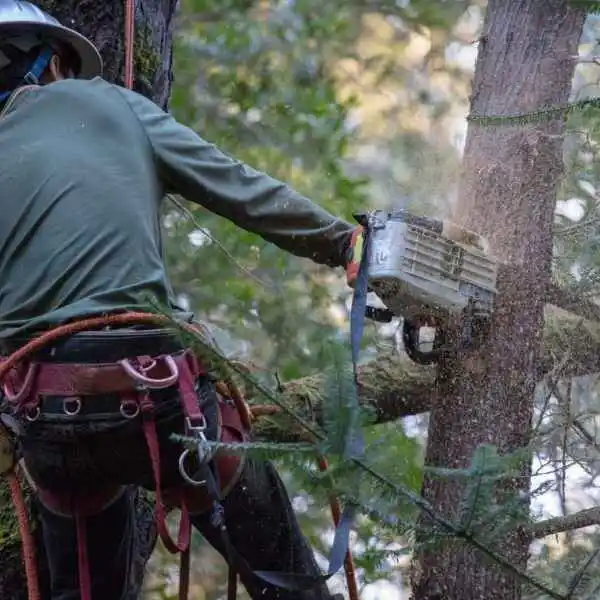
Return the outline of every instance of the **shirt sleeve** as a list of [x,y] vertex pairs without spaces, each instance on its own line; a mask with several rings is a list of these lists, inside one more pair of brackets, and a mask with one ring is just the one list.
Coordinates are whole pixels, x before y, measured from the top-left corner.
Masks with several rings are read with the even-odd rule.
[[145,97],[129,90],[118,88],[143,127],[152,147],[161,177],[168,189],[231,221],[243,229],[258,234],[264,239],[297,256],[311,259],[317,263],[332,266],[344,266],[353,226],[331,214],[285,184],[226,155],[214,145],[204,140],[191,129],[181,124]]

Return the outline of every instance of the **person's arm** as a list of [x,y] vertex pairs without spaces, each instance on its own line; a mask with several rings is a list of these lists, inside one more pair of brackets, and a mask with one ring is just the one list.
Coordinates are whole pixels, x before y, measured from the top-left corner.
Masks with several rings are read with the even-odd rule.
[[295,255],[311,259],[315,262],[332,266],[345,266],[352,232],[355,228],[343,220],[337,218],[285,184],[238,161],[227,156],[212,144],[205,141],[191,129],[181,124],[150,101],[138,94],[119,88],[145,130],[154,152],[161,177],[169,189],[219,215],[228,219],[240,227],[259,235],[264,239]]

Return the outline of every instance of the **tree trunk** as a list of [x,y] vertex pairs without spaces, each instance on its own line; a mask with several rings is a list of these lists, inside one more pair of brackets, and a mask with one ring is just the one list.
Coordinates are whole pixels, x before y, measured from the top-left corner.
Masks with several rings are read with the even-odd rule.
[[[499,296],[493,319],[493,332],[482,351],[441,363],[430,419],[426,465],[456,468],[467,465],[479,444],[495,444],[502,453],[525,447],[530,439],[534,389],[540,369],[544,301],[551,277],[552,229],[557,189],[563,171],[562,152],[564,121],[558,118],[522,124],[493,125],[471,121],[468,131],[456,221],[489,237],[493,253],[505,263],[498,286]],[[584,14],[568,5],[568,0],[489,0],[475,72],[471,102],[471,115],[512,115],[568,102]],[[522,596],[519,579],[497,567],[472,548],[449,543],[440,548],[424,550],[415,558],[413,577],[413,600],[517,600]],[[462,488],[458,483],[426,476],[422,493],[440,513],[456,521]],[[526,568],[529,549],[528,536],[517,529],[494,543],[494,549],[522,571]],[[529,492],[530,464],[526,461],[520,476],[503,484],[503,493]]]
[[[172,79],[172,26],[177,0],[134,0],[136,8],[135,63],[135,82],[134,89],[152,99],[163,108],[167,108]],[[124,55],[124,0],[35,0],[38,5],[67,25],[87,36],[96,44],[104,61],[104,79],[123,85]],[[0,480],[0,597],[12,600],[26,600],[27,592],[20,554],[20,541],[8,492],[4,482]],[[156,535],[152,514],[152,506],[147,496],[143,495],[139,498],[137,514],[139,551],[136,565],[138,569],[137,585],[141,585],[144,567],[154,546]],[[48,597],[47,586],[47,566],[41,553],[43,549],[39,529],[34,529],[44,598]],[[31,517],[35,526],[35,510],[32,506]]]

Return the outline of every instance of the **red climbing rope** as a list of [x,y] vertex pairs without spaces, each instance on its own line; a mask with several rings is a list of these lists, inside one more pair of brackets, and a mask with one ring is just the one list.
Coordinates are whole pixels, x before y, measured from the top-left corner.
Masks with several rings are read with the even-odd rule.
[[27,508],[16,472],[13,467],[6,475],[8,481],[11,495],[17,517],[22,548],[21,551],[23,560],[25,567],[28,591],[28,600],[41,600],[35,546],[30,526]]
[[125,44],[125,70],[124,77],[125,87],[129,89],[133,89],[133,82],[134,80],[133,65],[135,27],[135,11],[134,0],[125,0],[125,32],[124,36]]

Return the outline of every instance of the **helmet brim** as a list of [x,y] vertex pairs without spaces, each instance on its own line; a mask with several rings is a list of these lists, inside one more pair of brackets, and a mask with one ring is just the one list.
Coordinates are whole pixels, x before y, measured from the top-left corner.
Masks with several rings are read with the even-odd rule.
[[[102,59],[97,49],[86,37],[71,29],[63,26],[49,23],[35,23],[35,31],[42,39],[46,38],[49,41],[55,40],[66,44],[71,47],[78,56],[80,60],[80,70],[76,77],[79,79],[91,79],[97,76],[102,76],[103,68]],[[32,30],[31,23],[20,21],[2,23],[2,36],[5,37],[8,32],[18,34],[21,32],[26,32],[30,33]]]

